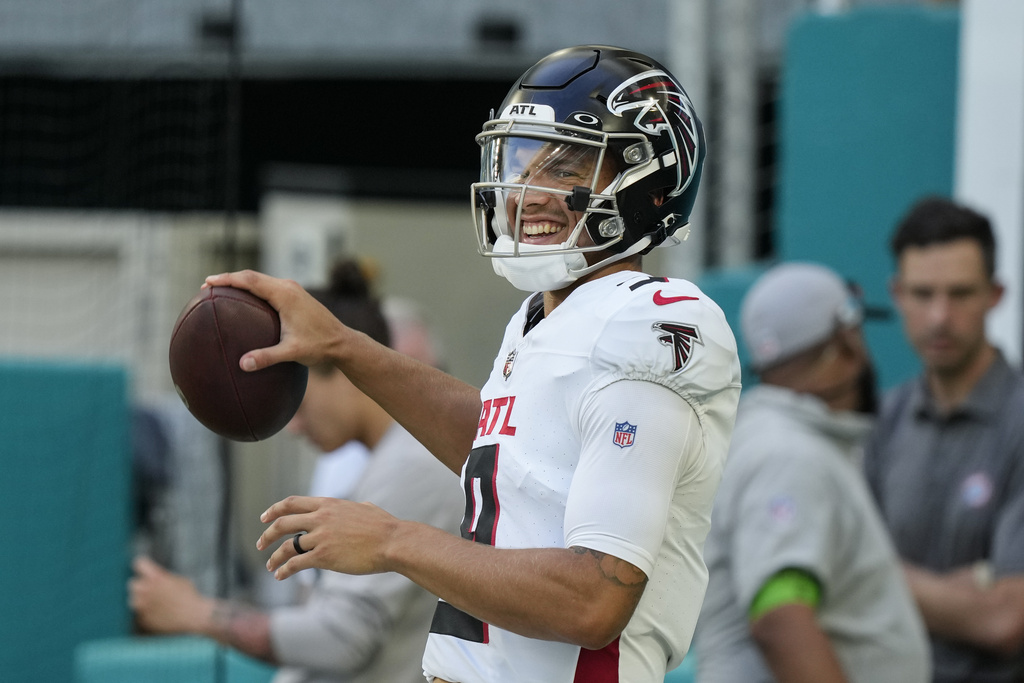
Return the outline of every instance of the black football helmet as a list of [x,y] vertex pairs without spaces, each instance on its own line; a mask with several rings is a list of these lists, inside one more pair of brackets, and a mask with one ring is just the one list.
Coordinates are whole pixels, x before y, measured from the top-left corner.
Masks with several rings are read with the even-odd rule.
[[[706,151],[703,128],[684,89],[662,65],[643,54],[612,46],[586,45],[559,50],[539,61],[514,84],[501,106],[499,115],[486,123],[476,139],[482,149],[480,182],[473,184],[474,219],[481,253],[487,256],[510,257],[608,250],[610,256],[580,271],[580,257],[572,262],[578,275],[627,256],[649,251],[685,228],[696,197]],[[560,196],[570,211],[584,216],[574,226],[567,226],[562,243],[531,250],[516,205],[529,192],[546,192]],[[542,172],[565,181],[539,183]],[[549,225],[530,229],[563,232]],[[610,165],[615,177],[607,173],[600,173]]]

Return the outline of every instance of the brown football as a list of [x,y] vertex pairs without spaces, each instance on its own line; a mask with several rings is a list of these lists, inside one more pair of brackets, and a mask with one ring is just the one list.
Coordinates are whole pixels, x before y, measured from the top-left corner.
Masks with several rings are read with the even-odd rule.
[[280,319],[275,309],[264,300],[246,291],[229,287],[211,287],[202,290],[186,304],[174,326],[170,342],[169,357],[170,372],[176,390],[190,412],[205,426],[217,434],[236,441],[256,441],[265,439],[280,431],[296,413],[304,395],[308,374],[306,366],[292,362],[281,363],[253,372],[244,372],[239,365],[239,360],[247,351],[277,345],[281,332]]

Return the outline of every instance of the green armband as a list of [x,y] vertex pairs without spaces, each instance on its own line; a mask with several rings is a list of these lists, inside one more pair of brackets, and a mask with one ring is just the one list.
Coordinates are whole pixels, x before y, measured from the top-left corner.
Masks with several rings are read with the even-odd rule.
[[748,619],[752,621],[762,616],[766,613],[780,606],[790,604],[800,604],[815,608],[821,603],[821,587],[819,582],[811,573],[800,569],[791,568],[779,571],[767,580],[758,592],[752,602],[748,611]]

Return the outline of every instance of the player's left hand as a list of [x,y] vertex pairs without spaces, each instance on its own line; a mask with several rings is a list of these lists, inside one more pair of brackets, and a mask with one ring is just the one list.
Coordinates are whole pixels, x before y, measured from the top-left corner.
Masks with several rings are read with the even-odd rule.
[[[375,505],[339,499],[292,496],[274,504],[261,515],[261,521],[270,524],[257,541],[257,549],[262,550],[269,548],[278,540],[286,540],[273,553],[267,563],[267,568],[280,581],[301,570],[314,567],[349,574],[368,574],[388,571],[385,561],[384,547],[397,525],[397,519]],[[296,551],[293,540],[294,534],[306,532],[300,539],[301,555]]]

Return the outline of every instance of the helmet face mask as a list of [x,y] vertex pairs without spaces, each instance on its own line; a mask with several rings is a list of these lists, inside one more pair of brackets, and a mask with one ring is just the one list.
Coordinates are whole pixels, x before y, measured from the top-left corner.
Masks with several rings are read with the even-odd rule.
[[[539,127],[535,124],[522,124],[512,120],[490,121],[487,128],[478,138],[482,148],[481,182],[474,184],[474,199],[478,233],[482,253],[496,256],[534,256],[552,251],[519,249],[520,245],[546,246],[559,245],[562,251],[583,253],[607,249],[611,238],[597,245],[586,230],[586,222],[595,220],[606,223],[604,233],[606,238],[621,237],[616,218],[615,197],[612,191],[619,178],[606,158],[606,136],[588,131],[574,131],[564,126]],[[514,247],[512,254],[493,253],[495,240],[501,236],[513,239]]]
[[495,258],[495,269],[505,275],[511,264],[499,265],[498,261],[550,261],[555,253],[565,258],[567,274],[556,282],[533,282],[562,286],[607,264],[654,248],[686,227],[695,197],[705,154],[703,130],[684,91],[669,73],[648,57],[616,47],[582,46],[559,51],[541,60],[515,84],[503,103],[500,117],[487,122],[477,139],[482,148],[480,181],[473,186],[474,217],[480,253]]

